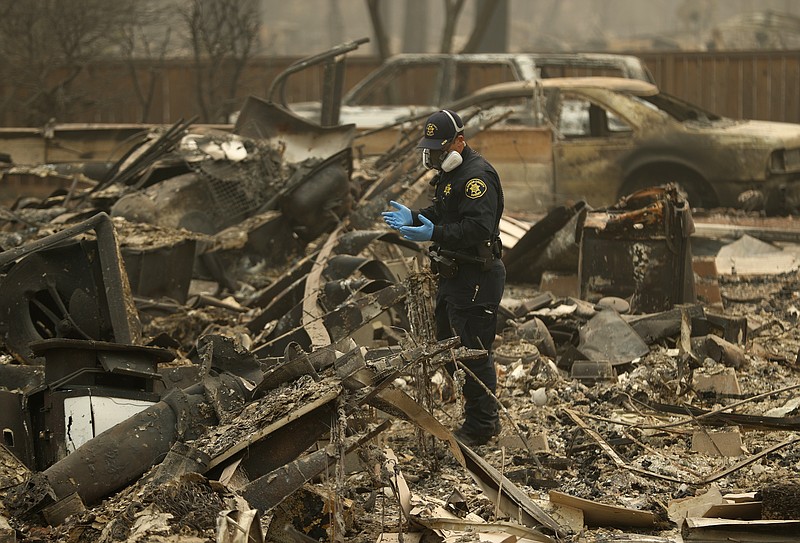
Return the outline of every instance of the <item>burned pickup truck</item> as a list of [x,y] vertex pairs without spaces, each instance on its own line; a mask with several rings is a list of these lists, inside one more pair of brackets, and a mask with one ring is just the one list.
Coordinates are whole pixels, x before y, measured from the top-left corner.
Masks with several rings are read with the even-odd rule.
[[516,212],[536,212],[581,199],[596,207],[613,204],[617,199],[638,189],[670,182],[681,186],[693,208],[725,207],[763,210],[771,214],[796,214],[800,209],[800,125],[723,118],[663,92],[648,82],[633,79],[604,77],[548,78],[533,82],[504,83],[487,87],[449,105],[465,119],[468,141],[494,164],[503,179],[507,209]]
[[[391,56],[356,84],[342,96],[336,121],[343,124],[352,123],[361,129],[373,129],[422,113],[432,111],[456,100],[460,100],[484,87],[500,83],[571,76],[614,76],[654,82],[653,76],[639,58],[629,55],[605,53],[467,53],[456,54],[434,53],[415,54],[407,53]],[[298,115],[326,124],[332,120],[320,114],[326,107],[318,102],[282,103]]]

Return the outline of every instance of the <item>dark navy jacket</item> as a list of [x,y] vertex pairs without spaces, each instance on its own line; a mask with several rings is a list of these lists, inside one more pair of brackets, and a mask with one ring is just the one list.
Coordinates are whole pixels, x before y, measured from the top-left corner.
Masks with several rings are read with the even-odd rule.
[[[477,246],[481,243],[499,236],[498,224],[504,208],[504,199],[499,177],[494,167],[478,153],[466,146],[462,153],[463,163],[450,172],[439,172],[435,180],[435,195],[433,205],[419,211],[414,215],[415,224],[420,224],[417,215],[424,215],[435,224],[431,241],[442,248],[470,256],[478,256]],[[479,264],[459,263],[459,271],[456,277],[449,279],[439,278],[439,295],[449,297],[453,303],[468,305],[474,304],[496,306],[500,301],[504,285],[505,271],[501,260],[497,259],[490,270],[482,270]]]
[[[436,180],[434,204],[418,211],[434,223],[432,242],[442,248],[476,256],[476,248],[479,243],[497,236],[498,223],[504,207],[502,190],[497,172],[481,155],[467,146],[462,153],[463,163],[450,172],[438,172]],[[421,224],[416,216],[415,216],[415,224]]]

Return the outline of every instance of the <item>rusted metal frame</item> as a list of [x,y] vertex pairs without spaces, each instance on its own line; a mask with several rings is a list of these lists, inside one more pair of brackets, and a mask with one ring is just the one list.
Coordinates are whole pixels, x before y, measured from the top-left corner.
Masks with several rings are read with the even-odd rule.
[[325,62],[332,58],[356,49],[363,44],[369,42],[369,38],[362,38],[338,45],[324,52],[303,58],[293,63],[277,76],[274,79],[267,93],[268,101],[275,102],[275,94],[278,93],[281,105],[288,109],[285,93],[285,86],[289,76],[306,69],[321,62]]
[[105,212],[100,212],[87,220],[41,239],[33,241],[23,246],[0,253],[0,271],[13,262],[29,254],[52,246],[90,230],[95,230],[101,270],[105,288],[101,294],[108,303],[108,309],[115,341],[119,343],[136,343],[140,339],[138,317],[131,293],[120,250],[116,237],[113,222]]

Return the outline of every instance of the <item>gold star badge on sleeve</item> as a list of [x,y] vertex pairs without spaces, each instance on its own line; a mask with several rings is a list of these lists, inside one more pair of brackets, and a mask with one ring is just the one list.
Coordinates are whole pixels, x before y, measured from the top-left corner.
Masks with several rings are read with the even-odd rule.
[[468,198],[473,199],[477,199],[483,196],[487,191],[487,187],[484,181],[478,178],[473,178],[468,181],[465,186],[465,193]]

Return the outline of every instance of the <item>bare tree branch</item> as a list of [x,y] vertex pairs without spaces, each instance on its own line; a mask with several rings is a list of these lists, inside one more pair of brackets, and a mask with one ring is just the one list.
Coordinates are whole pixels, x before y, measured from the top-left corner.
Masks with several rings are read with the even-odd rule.
[[[173,29],[168,25],[158,25],[159,21],[169,20],[173,10],[161,6],[158,0],[140,0],[141,13],[122,27],[119,45],[130,75],[133,90],[141,110],[139,122],[148,122],[157,86],[165,71],[165,59],[169,48]],[[143,73],[142,66],[147,69]]]
[[491,20],[499,5],[499,0],[484,0],[481,4],[481,8],[475,20],[475,25],[468,41],[461,51],[461,53],[475,53],[485,34],[490,25],[486,24]]
[[442,38],[440,50],[443,53],[451,53],[453,48],[453,42],[457,21],[464,6],[466,0],[444,0],[445,4],[445,25],[442,34]]
[[196,96],[202,119],[206,122],[227,122],[229,114],[234,111],[236,90],[244,68],[251,57],[258,38],[258,4],[256,0],[193,0],[187,10],[183,14],[189,33],[196,66]]
[[389,43],[388,36],[382,22],[379,0],[367,0],[367,4],[378,50],[379,56],[382,61],[389,57],[391,53],[388,43]]
[[121,24],[132,17],[137,0],[117,0],[113,2],[102,0],[30,0],[15,2],[5,0],[0,3],[0,54],[4,60],[2,77],[17,91],[3,101],[2,108],[23,108],[30,124],[41,124],[52,118],[69,119],[77,107],[85,105],[87,97],[71,85],[89,64],[114,52]]

